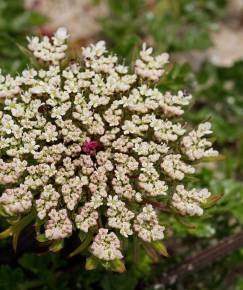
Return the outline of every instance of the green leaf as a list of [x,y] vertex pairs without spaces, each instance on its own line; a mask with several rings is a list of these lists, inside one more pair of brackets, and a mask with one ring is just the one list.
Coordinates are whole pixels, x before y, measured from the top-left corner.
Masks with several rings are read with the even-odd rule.
[[7,266],[1,266],[0,269],[0,289],[3,290],[20,290],[19,285],[21,285],[24,281],[24,274],[22,270],[18,268],[15,268]]

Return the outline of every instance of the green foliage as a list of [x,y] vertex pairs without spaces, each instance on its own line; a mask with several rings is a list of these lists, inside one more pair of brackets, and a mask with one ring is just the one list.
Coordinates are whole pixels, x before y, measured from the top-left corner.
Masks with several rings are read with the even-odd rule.
[[13,269],[8,266],[1,266],[0,269],[0,289],[9,290],[15,290],[17,285],[20,285],[24,280],[24,274],[22,270],[23,269],[17,268]]
[[25,56],[20,50],[16,45],[25,43],[25,36],[31,33],[31,29],[35,26],[42,24],[45,20],[45,18],[33,12],[26,11],[23,6],[23,0],[1,0],[0,3],[0,52],[1,68],[4,72],[8,72],[15,73],[19,71],[24,67],[27,62],[27,60]]
[[207,115],[209,116],[214,124],[217,142],[221,144],[229,144],[235,142],[235,141],[240,142],[240,137],[243,133],[243,127],[238,125],[241,120],[242,122],[243,110],[243,104],[241,78],[242,78],[241,73],[243,65],[243,62],[239,62],[230,68],[218,68],[208,63],[204,64],[197,76],[198,85],[196,94],[197,100],[196,106],[200,108],[199,117]]
[[132,57],[136,48],[143,40],[155,43],[156,50],[161,51],[168,51],[172,52],[179,51],[187,51],[193,49],[204,49],[210,46],[211,42],[208,33],[209,30],[213,30],[217,27],[216,20],[223,15],[225,5],[225,1],[219,0],[215,1],[205,0],[164,0],[150,1],[150,4],[143,0],[125,0],[121,1],[113,0],[108,0],[111,11],[111,15],[102,21],[103,27],[103,34],[109,41],[115,52],[127,57],[128,55]]

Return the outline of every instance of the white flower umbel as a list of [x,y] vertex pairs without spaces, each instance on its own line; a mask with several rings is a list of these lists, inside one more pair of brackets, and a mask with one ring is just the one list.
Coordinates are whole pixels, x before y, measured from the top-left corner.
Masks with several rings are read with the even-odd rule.
[[164,233],[165,227],[159,225],[158,219],[155,211],[152,206],[153,205],[148,205],[144,207],[143,206],[142,212],[138,214],[134,222],[134,228],[140,238],[145,241],[148,242],[164,239]]
[[195,169],[190,165],[186,164],[185,162],[181,161],[181,157],[183,157],[179,154],[175,154],[177,155],[170,154],[170,155],[165,156],[161,164],[162,169],[173,179],[181,180],[184,178],[185,174],[191,174],[195,173]]
[[45,236],[50,240],[54,240],[66,238],[72,234],[72,224],[70,220],[67,215],[67,211],[66,209],[62,209],[58,211],[54,209],[53,209],[49,212],[48,216],[48,220],[45,226]]
[[28,163],[25,160],[21,161],[21,160],[17,158],[13,158],[11,162],[4,162],[1,158],[0,161],[0,184],[4,184],[13,183],[17,182],[20,177],[25,171]]
[[191,216],[196,215],[200,216],[203,215],[203,210],[200,206],[200,205],[205,203],[210,196],[211,194],[207,189],[203,189],[199,191],[195,189],[193,189],[189,191],[186,190],[183,185],[178,185],[176,188],[176,193],[173,194],[172,199],[172,206],[176,208],[182,215],[189,215]]
[[112,232],[108,233],[108,229],[100,228],[98,234],[97,234],[91,247],[91,252],[97,257],[102,260],[109,261],[117,259],[121,259],[123,257],[121,252],[120,249],[120,242],[114,232]]
[[76,216],[75,221],[77,228],[85,232],[88,232],[89,228],[93,226],[97,225],[97,220],[99,216],[98,211],[94,208],[92,203],[90,202],[91,203],[86,203],[79,211],[79,212]]
[[27,212],[31,209],[32,205],[32,200],[33,198],[32,194],[25,185],[21,184],[20,187],[18,187],[10,189],[6,189],[5,191],[0,198],[0,203],[3,207],[7,214],[12,215],[18,215]]
[[107,205],[109,207],[107,211],[108,221],[108,225],[113,228],[119,229],[121,234],[126,237],[133,234],[133,232],[131,228],[131,223],[130,221],[134,218],[135,214],[127,209],[124,202],[120,201],[117,196],[109,196]]
[[28,46],[29,50],[33,52],[33,54],[36,58],[46,62],[50,62],[54,64],[58,64],[59,61],[65,58],[66,54],[65,53],[67,49],[66,39],[69,37],[65,28],[59,28],[55,34],[50,41],[49,37],[45,36],[44,36],[43,40],[41,40],[37,37],[28,38],[28,42],[29,42]]
[[68,34],[64,28],[60,28],[52,38],[45,37],[41,40],[37,37],[29,39],[29,49],[39,61],[38,69],[28,68],[15,78],[0,74],[0,97],[4,98],[0,113],[0,214],[19,220],[30,212],[35,214],[42,233],[50,240],[60,240],[75,233],[95,239],[90,250],[97,257],[106,261],[122,258],[120,241],[134,235],[147,242],[163,239],[164,233],[163,220],[159,220],[159,212],[156,208],[160,202],[171,204],[182,214],[203,214],[200,205],[207,192],[194,189],[188,192],[179,188],[172,198],[169,193],[188,175],[195,172],[192,160],[216,154],[210,147],[212,143],[205,140],[204,136],[211,133],[210,125],[206,123],[199,125],[197,130],[192,131],[183,119],[183,113],[191,98],[185,91],[173,92],[161,92],[156,84],[166,69],[168,54],[152,57],[152,49],[144,46],[133,69],[118,63],[118,56],[108,53],[105,42],[101,41],[82,49],[83,59],[69,63],[66,55]]
[[41,219],[45,218],[45,215],[46,217],[48,211],[52,208],[55,208],[58,204],[58,202],[60,195],[53,187],[50,183],[49,185],[44,186],[43,191],[40,195],[40,200],[39,198],[36,202],[36,208],[38,213],[38,217]]
[[212,142],[211,142],[205,138],[202,138],[206,135],[212,134],[211,128],[211,124],[208,122],[199,125],[197,130],[192,130],[188,135],[183,137],[181,143],[183,150],[183,152],[187,155],[190,160],[195,160],[200,159],[206,157],[214,157],[218,155],[217,151],[212,149],[211,146],[212,146]]
[[179,116],[183,114],[184,112],[185,111],[181,108],[184,106],[186,106],[189,104],[192,97],[192,96],[183,91],[179,91],[176,95],[173,95],[169,92],[165,93],[162,100],[161,99],[160,105],[163,109],[166,115],[169,116]]
[[144,42],[142,51],[140,53],[140,59],[137,60],[135,66],[135,73],[143,78],[153,81],[158,81],[164,72],[163,66],[167,63],[168,63],[169,59],[169,55],[166,53],[164,53],[155,57],[152,56],[153,50],[152,48],[147,48],[145,43]]
[[9,75],[5,76],[2,75],[2,72],[0,68],[0,99],[3,98],[8,97],[12,97],[20,93],[20,84],[17,80],[13,78]]

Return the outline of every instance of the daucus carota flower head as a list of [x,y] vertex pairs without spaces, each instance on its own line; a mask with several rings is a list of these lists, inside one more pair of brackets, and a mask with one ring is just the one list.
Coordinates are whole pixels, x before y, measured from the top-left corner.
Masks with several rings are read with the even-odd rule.
[[20,218],[31,213],[37,221],[38,235],[51,243],[59,242],[74,235],[79,235],[94,256],[101,261],[111,261],[123,258],[122,249],[123,241],[131,237],[138,239],[143,243],[153,245],[164,238],[166,229],[160,216],[161,202],[165,206],[167,214],[174,213],[184,215],[203,215],[203,205],[211,195],[207,190],[185,189],[184,177],[195,173],[194,160],[217,155],[211,148],[212,143],[206,139],[205,135],[211,134],[210,123],[201,123],[197,129],[192,130],[182,117],[185,108],[189,103],[192,96],[182,91],[174,93],[160,91],[156,84],[166,71],[167,54],[152,57],[152,49],[144,46],[133,69],[119,64],[117,55],[109,54],[103,41],[82,49],[83,60],[69,63],[66,54],[68,33],[63,28],[58,30],[52,38],[30,38],[28,48],[40,62],[42,68],[26,70],[15,78],[0,75],[0,95],[4,104],[0,114],[1,123],[0,130],[0,180],[2,193],[0,199],[1,213],[7,218],[12,216]]

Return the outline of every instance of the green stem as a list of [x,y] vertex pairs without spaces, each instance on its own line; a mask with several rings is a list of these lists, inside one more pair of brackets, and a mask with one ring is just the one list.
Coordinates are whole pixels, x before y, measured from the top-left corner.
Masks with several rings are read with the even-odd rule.
[[13,247],[16,252],[18,242],[19,234],[20,236],[21,231],[35,219],[35,213],[36,212],[32,211],[18,222],[17,224],[13,226]]
[[39,280],[35,280],[31,281],[23,283],[16,288],[19,290],[23,290],[34,289],[34,288],[42,286],[44,283],[43,281]]
[[70,258],[80,253],[89,246],[89,245],[93,238],[93,233],[91,232],[89,233],[88,234],[83,243],[71,253],[69,255]]
[[8,238],[6,237],[12,236],[13,232],[13,228],[11,225],[9,228],[0,233],[0,240],[3,239]]

